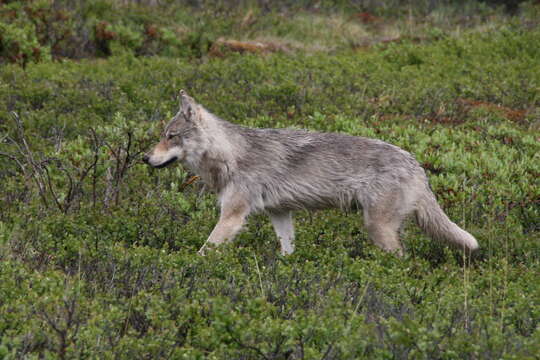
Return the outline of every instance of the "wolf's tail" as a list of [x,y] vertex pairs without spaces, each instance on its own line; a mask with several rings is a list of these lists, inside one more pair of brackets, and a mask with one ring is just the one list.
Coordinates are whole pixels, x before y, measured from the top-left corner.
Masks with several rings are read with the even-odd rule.
[[449,219],[438,204],[434,195],[429,188],[422,196],[419,201],[416,211],[416,218],[419,225],[423,230],[433,238],[438,239],[445,240],[460,248],[464,248],[471,252],[477,250],[479,247],[477,240],[469,233],[462,229]]

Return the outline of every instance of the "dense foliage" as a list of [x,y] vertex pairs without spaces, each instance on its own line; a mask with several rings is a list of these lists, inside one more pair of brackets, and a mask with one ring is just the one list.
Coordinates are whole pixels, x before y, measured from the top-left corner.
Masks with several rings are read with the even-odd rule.
[[[106,57],[126,52],[141,56],[155,55],[194,58],[220,54],[217,46],[221,37],[248,38],[269,42],[274,48],[287,49],[304,48],[329,50],[363,46],[374,41],[394,40],[397,33],[418,38],[436,35],[443,29],[467,28],[501,19],[504,9],[513,14],[523,0],[487,0],[480,2],[469,0],[386,0],[382,1],[358,0],[279,0],[275,1],[259,0],[210,1],[202,0],[0,0],[0,63],[16,63],[24,67],[27,63],[66,58]],[[523,9],[534,7],[531,2],[526,4]],[[407,22],[402,21],[407,13]]]
[[[20,52],[29,54],[24,62],[6,60],[0,69],[0,359],[39,358],[156,358],[275,359],[428,358],[432,359],[493,358],[535,359],[540,347],[540,35],[538,7],[530,2],[513,18],[481,5],[467,5],[485,12],[466,30],[455,30],[465,10],[420,8],[418,19],[384,18],[384,9],[373,9],[377,23],[347,23],[347,32],[323,31],[306,25],[310,22],[323,29],[345,13],[317,12],[311,7],[290,22],[270,23],[282,15],[253,4],[254,21],[199,9],[163,15],[167,7],[124,8],[105,1],[90,1],[92,8],[64,14],[95,25],[119,35],[123,31],[134,45],[111,38],[110,54],[103,49],[84,56],[108,56],[74,61],[56,55],[69,48],[32,37],[35,30],[0,20],[3,57],[15,40]],[[395,144],[413,153],[426,169],[439,202],[453,220],[476,236],[483,250],[473,259],[425,237],[412,221],[402,234],[408,253],[402,260],[381,252],[369,243],[358,213],[331,211],[296,214],[296,253],[282,258],[270,222],[263,216],[252,216],[246,229],[235,242],[204,258],[195,255],[218,218],[214,196],[180,166],[153,171],[140,161],[141,154],[157,141],[163,124],[177,109],[177,92],[182,87],[217,115],[242,125],[261,127],[297,127],[375,137]],[[170,35],[174,46],[157,48],[131,33],[137,17],[169,25],[181,19],[201,46],[190,46],[185,36]],[[218,37],[249,33],[243,40],[253,39],[271,30],[274,42],[287,45],[287,50],[266,53],[208,52]],[[8,11],[29,11],[15,0],[0,6],[0,18]],[[385,21],[399,34],[384,42]],[[69,31],[67,23],[54,20],[52,31]],[[220,24],[208,37],[203,33],[208,24]],[[51,1],[30,1],[28,6],[50,6]],[[50,47],[36,59],[34,47]],[[199,11],[199,20],[191,19],[191,11]],[[96,3],[106,8],[97,16]],[[126,21],[114,21],[120,13]]]

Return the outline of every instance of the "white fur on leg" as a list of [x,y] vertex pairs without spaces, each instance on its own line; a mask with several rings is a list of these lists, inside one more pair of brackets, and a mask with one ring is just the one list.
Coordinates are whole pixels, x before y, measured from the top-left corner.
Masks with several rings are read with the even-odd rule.
[[241,229],[244,223],[245,217],[243,216],[237,216],[225,220],[221,219],[216,226],[205,243],[199,251],[199,254],[204,256],[206,250],[211,246],[216,246],[221,244],[227,241],[233,240],[236,235]]
[[232,241],[236,235],[242,228],[249,213],[249,207],[245,201],[236,192],[230,192],[223,195],[221,201],[221,214],[218,222],[205,243],[199,251],[199,255],[204,255],[206,250],[210,247],[219,245],[227,241]]
[[281,251],[282,255],[288,255],[294,253],[294,228],[292,220],[292,214],[289,210],[289,212],[277,213],[273,213],[269,214],[272,223],[275,231],[280,241],[281,247]]

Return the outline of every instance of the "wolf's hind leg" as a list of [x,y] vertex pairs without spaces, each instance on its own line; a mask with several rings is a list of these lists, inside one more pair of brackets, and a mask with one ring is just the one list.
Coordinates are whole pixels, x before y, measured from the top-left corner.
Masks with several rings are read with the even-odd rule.
[[274,213],[270,213],[269,216],[275,231],[279,239],[281,246],[281,255],[288,255],[294,252],[294,228],[292,220],[292,211],[285,211],[287,212]]
[[393,253],[398,256],[403,256],[403,249],[399,237],[399,231],[403,218],[403,217],[393,212],[381,211],[381,209],[364,209],[364,219],[366,228],[367,228],[369,237],[374,244],[385,251]]
[[233,199],[228,199],[222,202],[220,219],[216,225],[205,243],[198,252],[200,255],[204,255],[210,245],[219,245],[225,242],[233,240],[236,235],[242,228],[249,213],[249,207],[247,203],[237,198],[238,199],[231,198]]

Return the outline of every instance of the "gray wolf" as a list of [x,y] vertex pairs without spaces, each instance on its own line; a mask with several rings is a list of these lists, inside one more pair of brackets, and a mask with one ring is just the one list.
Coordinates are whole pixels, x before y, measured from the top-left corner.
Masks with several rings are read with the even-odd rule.
[[360,206],[369,237],[373,243],[384,250],[401,256],[404,251],[398,236],[401,224],[407,216],[414,215],[420,227],[433,238],[444,240],[470,252],[479,247],[475,238],[451,221],[437,203],[424,171],[411,154],[395,146],[379,140],[336,133],[323,133],[289,129],[263,129],[243,127],[221,119],[211,113],[182,90],[180,94],[180,110],[166,126],[159,143],[142,158],[145,162],[156,168],[167,166],[177,160],[196,174],[218,195],[221,213],[217,224],[198,253],[203,254],[210,247],[232,240],[241,229],[250,214],[260,212],[268,214],[281,245],[281,253],[285,255],[294,252],[294,233],[292,211],[304,209],[314,210],[334,207],[345,209]]

